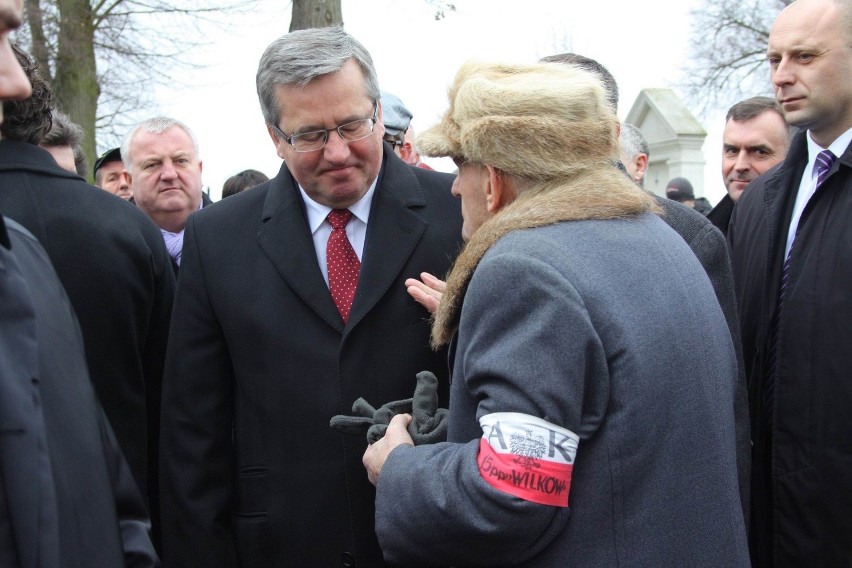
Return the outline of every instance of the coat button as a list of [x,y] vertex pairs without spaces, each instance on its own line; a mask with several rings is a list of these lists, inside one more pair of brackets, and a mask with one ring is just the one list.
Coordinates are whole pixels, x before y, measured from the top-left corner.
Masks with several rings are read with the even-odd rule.
[[346,567],[351,567],[355,566],[355,559],[354,555],[348,552],[344,552],[341,556],[342,565]]

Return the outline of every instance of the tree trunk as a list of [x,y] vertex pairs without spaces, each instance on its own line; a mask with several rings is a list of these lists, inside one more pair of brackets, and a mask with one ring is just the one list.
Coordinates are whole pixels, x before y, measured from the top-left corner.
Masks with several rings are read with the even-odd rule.
[[31,54],[39,66],[41,75],[47,79],[52,80],[51,71],[49,61],[49,49],[43,23],[43,15],[40,0],[25,0],[25,17],[29,26],[32,44],[31,49]]
[[293,0],[290,32],[297,30],[315,28],[330,27],[338,25],[343,25],[342,15],[341,0]]
[[83,148],[89,163],[93,164],[96,157],[95,125],[99,93],[94,46],[94,27],[90,0],[58,0],[57,4],[61,16],[57,51],[55,75],[53,86],[59,108],[84,129]]

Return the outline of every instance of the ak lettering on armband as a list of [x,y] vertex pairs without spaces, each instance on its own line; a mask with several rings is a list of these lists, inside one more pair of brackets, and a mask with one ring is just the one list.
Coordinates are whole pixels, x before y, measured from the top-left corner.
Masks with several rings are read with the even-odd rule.
[[480,443],[478,462],[480,474],[487,483],[498,490],[531,502],[560,507],[567,507],[573,466],[579,439],[573,432],[533,416],[517,413],[494,413],[483,416],[480,421],[483,433]]

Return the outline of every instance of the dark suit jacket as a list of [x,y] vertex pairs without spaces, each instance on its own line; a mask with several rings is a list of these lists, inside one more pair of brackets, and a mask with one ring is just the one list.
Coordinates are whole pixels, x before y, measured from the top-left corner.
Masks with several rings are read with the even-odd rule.
[[[794,567],[803,566],[845,566],[850,563],[852,518],[852,360],[847,352],[852,342],[852,296],[849,283],[852,266],[852,144],[837,158],[822,186],[811,197],[802,212],[790,258],[782,310],[778,313],[787,235],[799,186],[808,162],[807,131],[794,135],[785,160],[751,182],[734,209],[728,232],[735,278],[749,388],[754,445],[751,543],[754,566]],[[765,388],[770,366],[774,325],[776,342],[771,420],[767,415]]]
[[156,449],[160,390],[170,314],[174,296],[174,279],[161,234],[155,225],[138,209],[121,199],[86,183],[79,176],[59,168],[47,152],[31,144],[0,140],[0,212],[24,225],[44,246],[79,318],[85,342],[87,360],[92,381],[142,493],[146,497],[156,484]]
[[83,341],[71,305],[43,249],[24,228],[9,220],[8,237],[4,220],[0,217],[0,400],[0,469],[7,500],[7,513],[19,564],[22,568],[153,566],[160,565],[148,533],[150,526],[141,496],[93,391],[86,368]]
[[357,291],[348,324],[344,325],[321,275],[300,194],[285,165],[276,178],[195,213],[187,224],[163,390],[162,467],[164,559],[172,567],[278,566],[323,567],[344,565],[377,566],[384,565],[374,531],[374,491],[360,462],[367,443],[364,436],[349,436],[330,430],[329,419],[336,414],[350,414],[353,401],[362,396],[375,405],[412,396],[418,370],[432,369],[442,382],[441,403],[447,404],[447,354],[429,350],[429,313],[407,295],[403,280],[427,271],[443,277],[461,245],[460,204],[450,195],[452,176],[407,166],[385,145],[385,162],[373,197]]
[[728,228],[735,204],[730,195],[726,194],[707,216],[707,217],[723,234],[727,234]]
[[725,238],[706,217],[696,211],[670,199],[655,196],[656,201],[663,209],[662,219],[683,238],[698,259],[709,278],[726,319],[736,353],[738,368],[737,382],[734,386],[734,409],[737,456],[737,467],[740,495],[746,527],[748,525],[750,510],[751,443],[748,401],[748,392],[739,323],[738,319],[732,269]]

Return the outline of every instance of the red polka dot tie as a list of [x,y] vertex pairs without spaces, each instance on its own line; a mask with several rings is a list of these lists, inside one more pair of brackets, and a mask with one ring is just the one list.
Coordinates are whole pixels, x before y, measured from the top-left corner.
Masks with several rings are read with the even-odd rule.
[[333,209],[326,218],[333,229],[327,243],[327,266],[330,291],[332,297],[344,322],[348,322],[350,311],[354,298],[357,286],[359,272],[361,264],[346,234],[345,227],[353,215],[348,209]]

